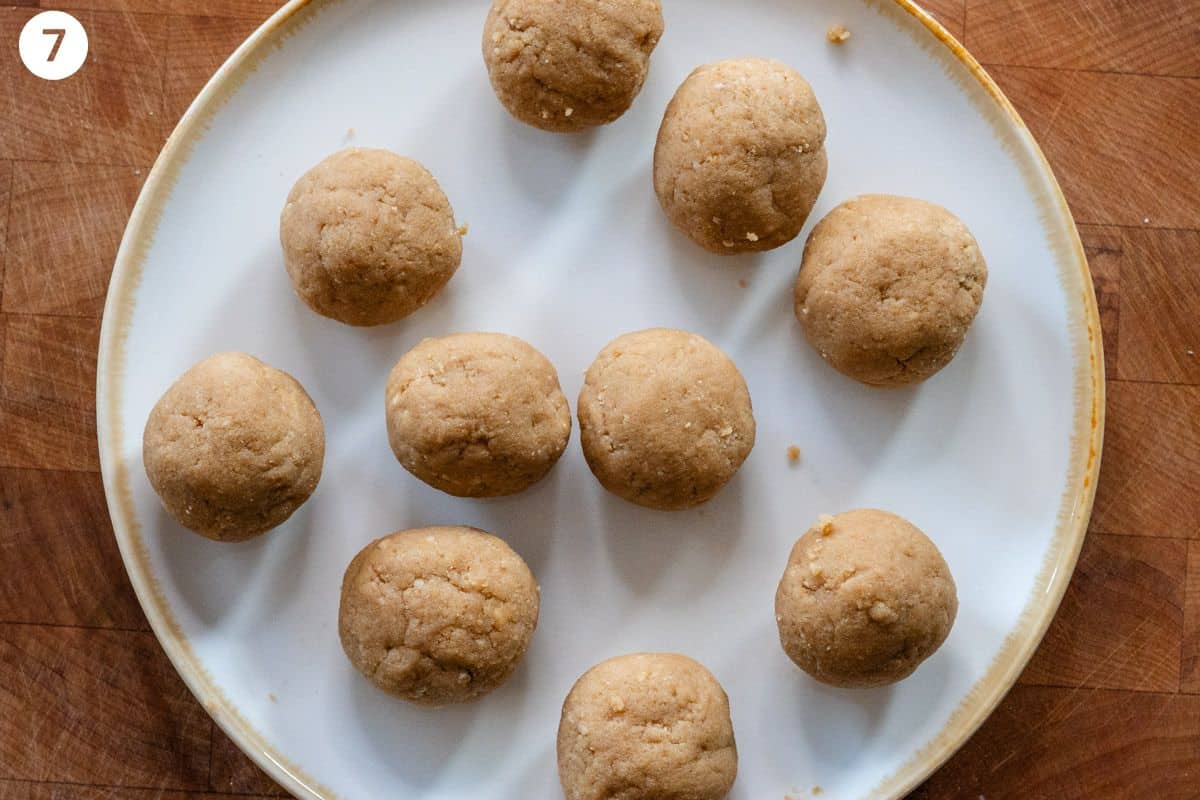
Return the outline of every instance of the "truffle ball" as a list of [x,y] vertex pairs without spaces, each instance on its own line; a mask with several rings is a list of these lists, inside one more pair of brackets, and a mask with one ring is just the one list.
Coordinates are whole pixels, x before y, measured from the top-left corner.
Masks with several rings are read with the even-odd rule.
[[383,691],[416,703],[438,705],[470,701],[491,692],[507,680],[525,654],[539,619],[539,589],[525,561],[503,541],[485,532],[467,527],[428,527],[397,532],[372,542],[353,559],[343,577],[338,624],[342,647],[354,667]]
[[289,276],[297,295],[317,313],[354,326],[369,326],[398,321],[424,305],[444,287],[461,263],[462,230],[456,226],[451,206],[436,180],[420,163],[385,150],[352,148],[333,154],[304,174],[292,188],[280,219],[280,239]]
[[785,652],[798,666],[818,681],[840,687],[867,687],[891,684],[908,676],[943,643],[949,633],[957,612],[956,588],[947,565],[934,543],[913,524],[890,512],[866,509],[823,517],[795,543],[776,593],[775,609],[781,643]]
[[727,695],[708,669],[687,656],[667,653],[639,653],[609,659],[589,669],[574,685],[564,703],[557,738],[557,756],[560,779],[567,800],[659,800],[663,798],[694,800],[719,800],[729,793],[737,773],[737,754]]
[[495,94],[510,113],[520,121],[548,131],[573,132],[614,121],[628,109],[643,86],[649,67],[650,56],[665,29],[659,0],[494,0],[483,31],[483,55]]
[[463,497],[493,497],[519,493],[544,477],[560,457],[571,433],[570,412],[553,366],[539,351],[517,337],[493,333],[462,333],[422,341],[399,360],[389,376],[386,393],[386,416],[389,441],[398,461],[417,478],[448,494]]
[[623,335],[604,348],[587,371],[577,405],[584,455],[591,470],[606,489],[631,502],[654,509],[671,510],[690,508],[711,499],[734,475],[755,444],[755,422],[747,385],[730,357],[699,335],[679,330],[657,328]]
[[310,397],[293,377],[243,353],[222,353],[201,361],[182,375],[161,397],[151,411],[143,433],[143,458],[146,474],[168,513],[185,527],[208,538],[220,541],[239,541],[257,536],[283,523],[313,493],[321,476],[325,444],[322,420]]
[[794,296],[796,314],[809,341],[827,362],[847,376],[869,385],[894,386],[924,381],[952,361],[980,307],[988,271],[976,240],[964,223],[944,208],[921,200],[887,195],[866,195],[841,203],[815,226],[806,246]]
[[825,119],[810,86],[798,72],[779,62],[755,57],[710,63],[695,69],[679,88],[667,108],[658,135],[653,168],[654,186],[662,208],[675,226],[703,248],[720,255],[775,249],[798,236],[821,191],[827,172]]

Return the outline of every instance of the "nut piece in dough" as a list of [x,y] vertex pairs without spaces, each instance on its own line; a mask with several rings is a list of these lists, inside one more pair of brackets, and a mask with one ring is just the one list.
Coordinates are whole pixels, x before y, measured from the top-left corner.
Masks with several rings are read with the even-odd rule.
[[798,236],[823,186],[827,171],[825,119],[811,87],[798,72],[777,61],[756,57],[714,62],[695,69],[679,88],[667,108],[658,134],[653,171],[654,188],[665,214],[677,228],[706,250],[719,254],[772,250]]
[[573,132],[614,121],[627,111],[640,91],[648,73],[650,57],[664,30],[660,0],[494,0],[484,28],[482,49],[492,86],[499,100],[516,119],[546,131]]
[[868,385],[895,386],[922,382],[952,361],[979,309],[987,279],[987,267],[976,240],[964,223],[944,208],[921,200],[887,195],[863,195],[840,204],[816,225],[808,240],[794,294],[795,312],[809,341],[827,362],[844,374]]
[[737,753],[727,695],[708,669],[687,656],[667,653],[640,653],[611,658],[591,668],[575,683],[564,703],[557,738],[558,769],[566,800],[657,800],[668,798],[695,800],[720,800],[730,792],[737,772]]
[[451,206],[436,180],[420,163],[385,150],[352,148],[333,154],[304,174],[292,188],[280,218],[280,239],[289,276],[297,295],[317,313],[354,326],[373,326],[405,318],[433,298],[456,272],[461,260],[463,231],[456,226]]
[[322,420],[310,397],[293,377],[243,353],[222,353],[203,360],[188,370],[163,394],[150,413],[143,433],[143,460],[146,474],[168,513],[183,526],[212,540],[239,541],[255,537],[283,523],[313,492],[321,477],[325,444]]
[[821,682],[839,687],[870,687],[890,684],[905,678],[940,647],[949,633],[957,612],[956,588],[948,567],[936,546],[923,532],[899,516],[884,511],[867,509],[823,517],[795,543],[776,593],[775,608],[781,644],[788,656],[809,675]]
[[570,437],[571,415],[553,365],[531,345],[516,337],[493,333],[463,333],[422,341],[400,359],[391,372],[386,389],[386,416],[389,441],[398,461],[417,478],[442,491],[458,497],[492,497],[516,494],[541,480],[559,459]]
[[622,335],[604,348],[588,370],[579,396],[578,411],[584,455],[591,470],[606,489],[631,502],[654,509],[677,510],[694,507],[712,498],[734,475],[754,446],[755,426],[750,396],[744,379],[730,357],[699,335],[679,330],[658,328]]
[[487,694],[507,680],[525,654],[539,619],[539,588],[523,559],[499,538],[470,527],[452,526],[421,528],[397,532],[372,542],[353,559],[343,577],[338,623],[342,647],[353,666],[382,690],[411,702],[436,705],[470,701]]

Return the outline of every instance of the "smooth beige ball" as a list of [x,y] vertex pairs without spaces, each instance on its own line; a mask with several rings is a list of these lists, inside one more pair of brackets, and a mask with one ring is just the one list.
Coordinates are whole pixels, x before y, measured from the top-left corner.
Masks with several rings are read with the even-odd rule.
[[168,513],[186,528],[216,541],[239,541],[255,537],[283,523],[308,499],[318,484],[322,470],[325,444],[322,420],[309,395],[293,377],[244,353],[221,353],[199,362],[173,383],[153,407],[143,432],[143,460],[146,474]]
[[401,320],[427,303],[445,286],[461,262],[463,230],[456,225],[450,203],[434,178],[420,163],[385,150],[352,148],[333,154],[304,174],[292,188],[280,218],[280,239],[289,276],[297,295],[317,313],[354,326],[372,326]]
[[774,249],[794,239],[800,232],[819,195],[827,173],[825,118],[810,86],[798,72],[777,61],[760,58],[744,58],[707,64],[696,69],[681,85],[667,108],[659,132],[654,156],[653,179],[659,201],[670,222],[700,246],[719,255]]
[[494,497],[518,493],[542,479],[560,458],[572,430],[570,412],[553,365],[533,347],[517,337],[493,333],[463,333],[422,341],[399,360],[391,372],[386,389],[386,416],[389,441],[398,461],[417,478],[446,493],[462,497]]
[[557,738],[558,773],[567,800],[720,800],[730,792],[737,773],[737,753],[727,695],[708,669],[687,656],[667,653],[640,653],[611,658],[591,668],[576,682],[564,702]]
[[664,30],[660,0],[494,0],[483,32],[483,56],[496,97],[516,119],[541,129],[556,132],[573,132],[615,121],[628,109],[640,91],[648,73],[650,57]]
[[827,362],[846,375],[868,385],[895,386],[922,382],[946,366],[956,354],[981,305],[988,269],[975,239],[965,224],[945,208],[921,200],[887,195],[864,195],[840,204],[815,226],[806,246],[794,293],[795,312],[809,341]]
[[435,705],[472,701],[496,689],[510,677],[528,648],[539,617],[539,588],[525,561],[502,540],[477,529],[457,526],[421,528],[397,532],[368,544],[348,565],[342,583],[338,625],[342,648],[355,668],[383,691],[415,703]]
[[776,593],[775,608],[781,643],[785,652],[798,666],[818,681],[839,687],[866,687],[887,685],[907,677],[945,642],[957,613],[956,587],[947,565],[934,543],[915,526],[893,513],[865,508],[823,518],[796,541]]
[[622,335],[603,349],[587,371],[577,404],[584,455],[591,470],[606,489],[635,504],[662,510],[678,510],[696,506],[712,498],[733,477],[753,447],[756,431],[749,390],[735,364],[724,352],[700,336],[680,330],[658,328]]

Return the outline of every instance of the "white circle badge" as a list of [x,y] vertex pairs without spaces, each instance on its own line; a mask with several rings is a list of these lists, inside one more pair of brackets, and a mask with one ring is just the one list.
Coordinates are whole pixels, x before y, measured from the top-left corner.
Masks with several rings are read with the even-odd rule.
[[69,77],[78,71],[86,59],[88,50],[88,37],[82,25],[72,15],[59,11],[46,11],[36,15],[28,21],[22,30],[19,39],[19,54],[26,68],[35,75],[46,80],[59,80]]

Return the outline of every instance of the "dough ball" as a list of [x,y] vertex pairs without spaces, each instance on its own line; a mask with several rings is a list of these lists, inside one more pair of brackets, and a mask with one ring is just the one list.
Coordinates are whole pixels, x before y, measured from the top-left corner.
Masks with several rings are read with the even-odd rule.
[[756,436],[750,394],[741,373],[725,353],[700,336],[680,330],[658,328],[627,334],[606,345],[588,370],[579,398],[578,410],[583,450],[589,467],[606,489],[637,505],[664,510],[686,509],[709,500],[732,478],[751,450]]
[[643,86],[649,67],[650,57],[664,30],[660,0],[494,0],[483,33],[483,55],[495,94],[511,114],[520,121],[548,131],[573,132],[615,121],[629,108]]
[[566,800],[718,800],[729,794],[737,772],[737,754],[727,695],[707,668],[686,656],[667,653],[640,653],[611,658],[591,668],[575,683],[564,703],[557,739],[558,769]]
[[701,65],[683,82],[668,106],[658,134],[653,171],[654,184],[661,206],[672,223],[703,248],[720,255],[775,249],[798,236],[823,186],[827,171],[825,119],[810,86],[798,72],[777,61],[759,58],[744,58]]
[[840,204],[815,226],[806,246],[795,290],[795,312],[809,341],[833,367],[850,377],[869,385],[892,386],[922,382],[943,368],[954,357],[979,309],[987,279],[987,268],[977,243],[965,224],[944,208],[921,200],[887,195],[864,195]]
[[312,494],[321,476],[325,445],[322,419],[307,393],[292,376],[243,353],[221,353],[204,360],[189,369],[163,394],[150,413],[143,433],[143,460],[147,476],[169,514],[186,528],[217,541],[241,541],[261,534],[285,522]]
[[339,634],[345,654],[357,669],[383,691],[416,703],[435,705],[471,701],[492,691],[506,681],[526,653],[539,617],[539,588],[525,561],[501,539],[470,527],[450,526],[421,528],[397,532],[372,542],[353,559],[344,574],[339,611]]
[[297,295],[317,313],[351,325],[367,326],[393,322],[406,317],[432,299],[450,279],[460,264],[462,230],[456,226],[451,206],[435,179],[421,164],[385,150],[352,148],[333,154],[303,175],[292,188],[280,218],[280,235],[286,266]]
[[570,412],[553,366],[539,351],[517,337],[492,333],[463,333],[422,341],[400,359],[391,372],[386,391],[386,414],[389,442],[399,462],[416,477],[443,492],[460,497],[491,497],[516,494],[542,479],[559,459],[569,439],[571,424]]
[[915,526],[893,513],[867,509],[823,517],[796,542],[777,590],[775,608],[781,643],[786,653],[797,665],[820,682],[841,687],[865,687],[887,685],[905,678],[939,648],[949,633],[957,612],[956,587],[945,561],[934,543]]

